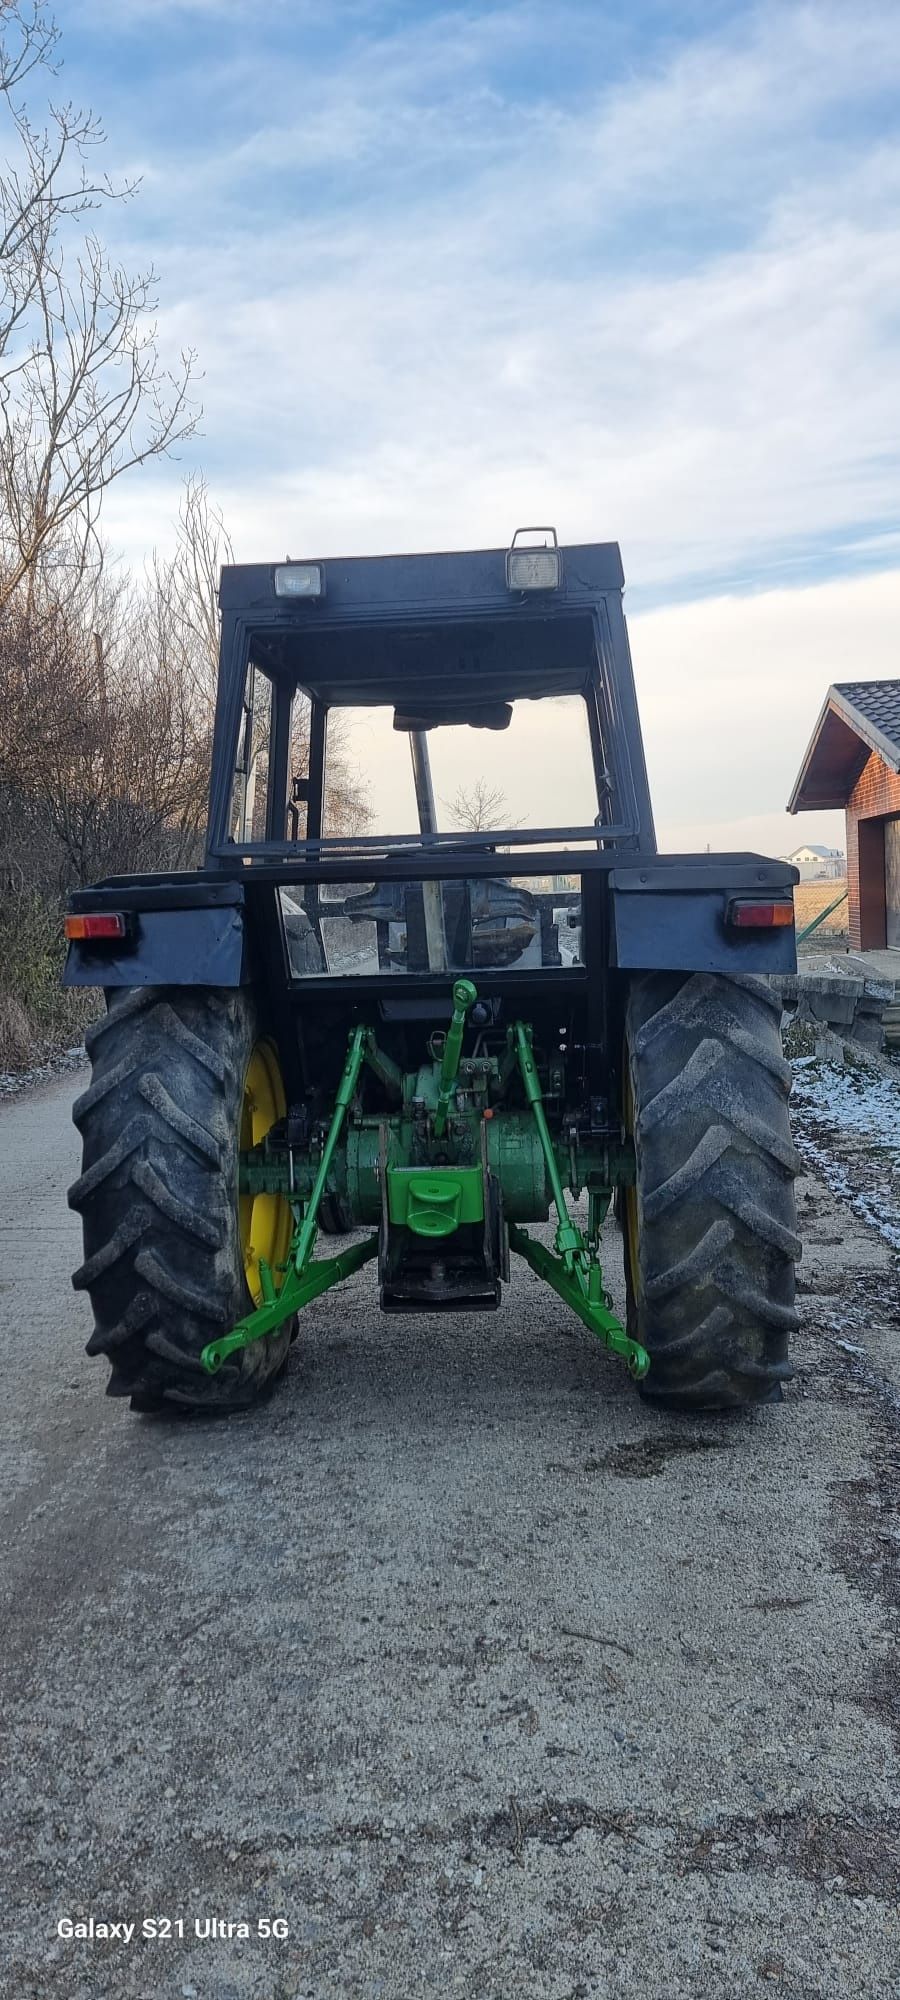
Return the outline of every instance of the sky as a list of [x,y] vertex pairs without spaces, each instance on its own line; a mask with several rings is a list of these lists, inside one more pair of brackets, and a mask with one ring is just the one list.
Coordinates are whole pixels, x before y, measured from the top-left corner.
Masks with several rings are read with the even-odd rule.
[[896,0],[808,0],[756,6],[709,0],[441,5],[414,0],[67,0],[59,8],[64,68],[56,87],[103,116],[110,168],[142,181],[136,199],[107,216],[103,229],[122,258],[156,266],[163,351],[197,349],[203,422],[178,462],[139,473],[111,491],[104,524],[112,545],[133,563],[170,540],[181,477],[202,467],[242,560],[505,544],[521,521],[552,520],[562,541],[618,540],[660,845],[786,851],[812,838],[842,845],[840,815],[785,816],[783,808],[830,679],[896,675],[900,632],[900,41]]

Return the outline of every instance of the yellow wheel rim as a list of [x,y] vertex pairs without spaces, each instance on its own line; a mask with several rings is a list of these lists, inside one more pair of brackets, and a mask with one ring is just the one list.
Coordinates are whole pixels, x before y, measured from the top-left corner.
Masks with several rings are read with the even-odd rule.
[[[241,1194],[239,1198],[239,1231],[246,1283],[256,1305],[263,1299],[259,1264],[263,1260],[272,1270],[276,1288],[280,1287],[281,1275],[275,1268],[285,1261],[290,1243],[293,1221],[290,1204],[284,1196],[276,1194]],[[252,1049],[244,1080],[240,1124],[239,1145],[242,1152],[260,1143],[271,1128],[286,1113],[286,1095],[277,1055],[271,1043],[259,1040]]]
[[[639,1232],[639,1216],[637,1186],[631,1185],[624,1188],[624,1227],[625,1249],[633,1298],[638,1299],[640,1285]],[[623,1098],[623,1116],[626,1135],[634,1138],[634,1103],[628,1052],[626,1047],[623,1064],[624,1079]]]

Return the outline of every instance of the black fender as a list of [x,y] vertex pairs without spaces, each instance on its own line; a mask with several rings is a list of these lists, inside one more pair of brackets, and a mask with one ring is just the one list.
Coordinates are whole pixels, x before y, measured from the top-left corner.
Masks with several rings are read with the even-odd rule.
[[69,901],[72,916],[94,912],[123,914],[126,934],[119,940],[71,940],[63,973],[64,986],[101,986],[105,988],[153,986],[194,986],[232,988],[247,984],[251,979],[243,883],[195,879],[188,875],[178,883],[136,879],[126,884],[106,883],[96,889],[76,892]]
[[[699,857],[692,863],[677,856],[660,856],[610,870],[610,962],[621,969],[656,971],[698,971],[730,975],[786,973],[797,971],[792,889],[799,876],[792,864],[753,857]],[[734,904],[788,905],[791,918],[779,926],[740,927],[733,922]]]

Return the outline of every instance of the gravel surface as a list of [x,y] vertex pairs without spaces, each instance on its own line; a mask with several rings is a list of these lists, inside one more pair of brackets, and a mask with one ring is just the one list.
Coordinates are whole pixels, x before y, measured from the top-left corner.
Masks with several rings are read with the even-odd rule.
[[[891,1656],[900,1591],[898,1296],[892,1248],[815,1178],[800,1186],[806,1246],[797,1377],[783,1405],[737,1419],[679,1421],[643,1407],[624,1374],[526,1271],[497,1316],[389,1319],[376,1312],[369,1273],[310,1309],[283,1385],[263,1410],[227,1424],[138,1420],[103,1394],[105,1368],[84,1355],[89,1308],[67,1288],[79,1241],[64,1195],[78,1163],[68,1110],[81,1080],[65,1079],[0,1108],[4,1225],[2,1801],[4,1905],[0,1991],[21,2000],[398,2000],[602,2000],[761,1995],[895,2000],[900,1987],[898,1689]],[[136,1925],[132,1940],[60,1938],[59,1921]],[[211,1924],[247,1924],[251,1936],[195,1935]],[[168,1919],[172,1937],[141,1937],[144,1920]],[[260,1938],[259,1923],[278,1919],[288,1937]]]

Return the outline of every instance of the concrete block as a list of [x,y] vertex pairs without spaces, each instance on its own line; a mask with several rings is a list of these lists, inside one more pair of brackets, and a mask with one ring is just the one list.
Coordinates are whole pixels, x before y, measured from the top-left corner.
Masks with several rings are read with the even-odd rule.
[[[811,1018],[835,1027],[851,1028],[857,1011],[858,996],[854,991],[809,991],[804,996]],[[848,987],[853,983],[845,982]]]
[[850,1031],[853,1041],[876,1052],[881,1051],[884,1041],[884,1032],[880,1014],[858,1013]]

